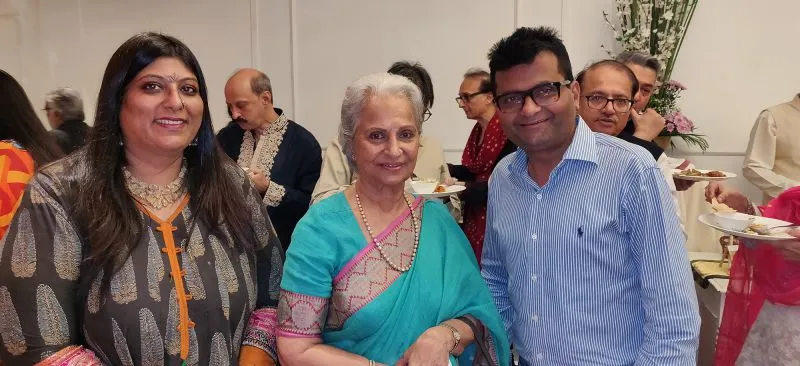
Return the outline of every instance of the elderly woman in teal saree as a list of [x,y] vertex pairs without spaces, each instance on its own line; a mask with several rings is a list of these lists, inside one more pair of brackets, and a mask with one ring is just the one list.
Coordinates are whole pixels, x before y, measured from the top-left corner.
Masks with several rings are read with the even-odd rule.
[[402,76],[375,73],[358,80],[347,89],[343,105],[339,139],[347,156],[359,171],[359,180],[351,187],[314,205],[295,229],[285,264],[278,310],[278,351],[281,363],[287,365],[335,364],[348,365],[398,364],[403,365],[507,365],[510,361],[508,340],[502,322],[483,281],[466,237],[441,203],[415,198],[404,192],[404,183],[411,175],[416,161],[423,110],[419,89]]

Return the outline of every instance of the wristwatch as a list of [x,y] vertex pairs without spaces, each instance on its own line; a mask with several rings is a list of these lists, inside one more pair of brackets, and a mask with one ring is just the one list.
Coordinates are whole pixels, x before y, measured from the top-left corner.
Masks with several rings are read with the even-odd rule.
[[459,331],[454,327],[450,325],[445,323],[442,323],[439,325],[448,329],[452,332],[455,341],[449,352],[452,353],[452,352],[459,344],[461,339],[461,335]]

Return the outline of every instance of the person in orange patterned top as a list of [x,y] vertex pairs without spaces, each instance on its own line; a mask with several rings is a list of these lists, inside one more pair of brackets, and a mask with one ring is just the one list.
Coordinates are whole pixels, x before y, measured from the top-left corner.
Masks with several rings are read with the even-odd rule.
[[18,206],[27,183],[32,176],[36,165],[42,165],[61,156],[61,152],[36,115],[31,103],[20,84],[11,75],[0,69],[0,240],[4,237],[7,228]]
[[0,239],[4,236],[7,227],[21,200],[22,193],[34,170],[33,158],[20,146],[16,144],[13,140],[0,141]]

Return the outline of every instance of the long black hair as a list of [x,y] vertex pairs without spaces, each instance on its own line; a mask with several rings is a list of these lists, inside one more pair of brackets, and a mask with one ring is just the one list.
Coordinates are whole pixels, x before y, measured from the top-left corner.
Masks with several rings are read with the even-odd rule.
[[208,104],[207,86],[197,59],[185,44],[171,36],[155,33],[142,33],[134,36],[122,44],[112,56],[105,71],[98,97],[94,126],[86,146],[87,175],[78,196],[76,208],[78,216],[88,225],[85,234],[89,244],[89,276],[93,277],[104,270],[103,288],[107,289],[112,273],[117,271],[141,240],[144,224],[135,203],[126,190],[122,170],[126,160],[121,142],[123,137],[120,125],[120,113],[127,88],[133,79],[146,67],[161,57],[173,57],[183,62],[197,77],[204,109],[200,128],[196,136],[196,146],[188,146],[183,153],[187,164],[187,178],[193,221],[205,224],[215,235],[224,241],[223,226],[232,234],[234,243],[229,243],[244,252],[252,252],[256,239],[249,210],[244,209],[246,203],[241,184],[237,183],[226,171],[231,163],[218,146],[214,135]]
[[30,101],[21,85],[7,72],[0,70],[0,140],[11,139],[23,146],[31,155],[36,164],[40,166],[57,159],[63,155],[54,138],[46,130],[37,116]]

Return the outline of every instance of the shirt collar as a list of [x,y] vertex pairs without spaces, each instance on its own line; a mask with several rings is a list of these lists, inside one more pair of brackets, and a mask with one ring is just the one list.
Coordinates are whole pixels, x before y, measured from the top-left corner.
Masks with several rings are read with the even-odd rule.
[[563,160],[581,160],[597,164],[597,150],[595,133],[591,130],[582,118],[579,115],[576,119],[576,130],[572,142],[564,155]]

